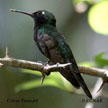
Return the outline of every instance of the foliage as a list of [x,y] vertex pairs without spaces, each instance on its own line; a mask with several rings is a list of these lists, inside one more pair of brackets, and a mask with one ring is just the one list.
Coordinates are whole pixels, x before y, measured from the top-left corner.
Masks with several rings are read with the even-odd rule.
[[108,35],[108,1],[104,1],[97,3],[91,7],[88,13],[88,21],[92,29],[96,32],[101,34]]
[[[76,11],[80,13],[82,13],[86,11],[88,8],[88,22],[91,28],[96,32],[104,35],[108,35],[108,0],[102,0],[98,1],[92,0],[73,0],[73,4],[75,8]],[[90,6],[90,10],[89,8]]]
[[23,73],[30,74],[34,75],[39,76],[39,79],[36,79],[31,81],[23,82],[23,83],[18,85],[15,87],[15,91],[18,92],[22,90],[26,90],[38,87],[47,86],[53,86],[64,90],[71,91],[71,88],[73,87],[70,86],[71,84],[65,80],[64,79],[58,72],[51,73],[51,75],[45,78],[45,79],[42,86],[41,85],[41,73],[37,71],[30,70],[24,69],[22,69],[21,72]]
[[104,52],[100,53],[95,57],[95,63],[97,67],[99,67],[104,68],[102,67],[108,66],[108,59],[103,58]]

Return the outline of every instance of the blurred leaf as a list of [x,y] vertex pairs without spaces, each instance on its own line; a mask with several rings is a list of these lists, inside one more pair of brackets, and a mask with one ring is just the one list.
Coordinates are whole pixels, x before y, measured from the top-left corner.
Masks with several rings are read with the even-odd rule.
[[87,61],[89,62],[83,62],[79,64],[82,66],[91,67],[95,67],[94,66],[93,62],[91,62]]
[[51,79],[45,79],[44,84],[41,86],[41,80],[39,79],[35,80],[34,80],[23,83],[17,86],[16,85],[15,91],[18,92],[22,90],[27,90],[32,89],[37,87],[50,86],[52,86],[60,88],[61,86],[57,83],[58,82]]
[[31,74],[39,76],[41,76],[41,72],[32,70],[25,69],[21,69],[20,73],[21,72],[24,73]]
[[101,67],[108,66],[108,59],[103,58],[104,52],[103,52],[99,54],[95,57],[95,62],[98,67]]
[[27,90],[32,89],[38,87],[49,86],[53,86],[67,91],[71,91],[72,89],[72,87],[70,83],[61,76],[59,72],[54,72],[56,73],[51,73],[51,75],[45,78],[45,79],[42,86],[41,85],[41,79],[38,79],[30,81],[25,82],[16,86],[15,88],[15,92],[19,92],[23,90]]
[[88,15],[88,21],[92,29],[96,32],[101,34],[108,35],[108,1],[103,1],[98,3],[97,3],[93,6],[90,8]]

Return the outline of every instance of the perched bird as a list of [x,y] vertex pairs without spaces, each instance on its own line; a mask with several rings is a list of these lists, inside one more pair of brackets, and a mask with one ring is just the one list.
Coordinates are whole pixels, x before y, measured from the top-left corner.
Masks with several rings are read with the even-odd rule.
[[36,12],[32,13],[30,13],[14,10],[12,9],[11,11],[25,14],[31,16],[34,20],[35,25],[34,26],[34,39],[38,47],[42,54],[46,56],[53,64],[60,63],[62,64],[67,63],[71,63],[71,65],[66,69],[65,70],[63,69],[60,70],[61,75],[63,75],[74,87],[79,88],[81,86],[86,94],[89,98],[92,98],[92,96],[82,77],[80,73],[77,65],[71,50],[69,46],[66,42],[62,34],[58,32],[57,28],[56,27],[56,19],[54,15],[52,13],[45,10],[40,10]]

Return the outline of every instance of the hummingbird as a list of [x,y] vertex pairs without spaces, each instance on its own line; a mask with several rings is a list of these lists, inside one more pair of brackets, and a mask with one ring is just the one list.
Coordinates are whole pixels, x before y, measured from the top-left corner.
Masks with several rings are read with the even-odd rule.
[[67,63],[71,63],[71,65],[66,69],[62,69],[60,70],[60,74],[71,83],[74,87],[78,89],[78,88],[82,87],[82,88],[87,96],[90,98],[92,98],[92,96],[85,82],[80,73],[76,62],[73,55],[72,51],[69,46],[65,40],[63,35],[59,32],[58,31],[56,25],[56,19],[54,15],[50,12],[46,10],[40,10],[32,13],[28,13],[26,12],[13,9],[11,9],[12,12],[16,12],[24,14],[29,16],[33,18],[34,20],[34,40],[39,49],[43,55],[47,57],[51,63],[55,64],[58,63],[63,64]]

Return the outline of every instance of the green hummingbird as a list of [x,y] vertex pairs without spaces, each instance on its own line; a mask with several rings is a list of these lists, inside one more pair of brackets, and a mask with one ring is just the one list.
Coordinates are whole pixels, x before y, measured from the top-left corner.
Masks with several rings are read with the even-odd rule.
[[21,11],[14,10],[12,9],[11,11],[25,14],[31,16],[34,20],[35,25],[34,26],[34,40],[36,43],[36,44],[43,55],[45,55],[53,64],[60,63],[60,64],[71,63],[71,65],[66,69],[65,70],[63,69],[60,70],[61,75],[65,78],[76,88],[80,88],[80,85],[84,91],[89,98],[92,98],[92,96],[80,73],[77,65],[71,50],[69,46],[66,42],[62,34],[58,32],[57,28],[56,27],[56,19],[54,15],[50,12],[46,10],[40,10],[33,13],[29,13]]

